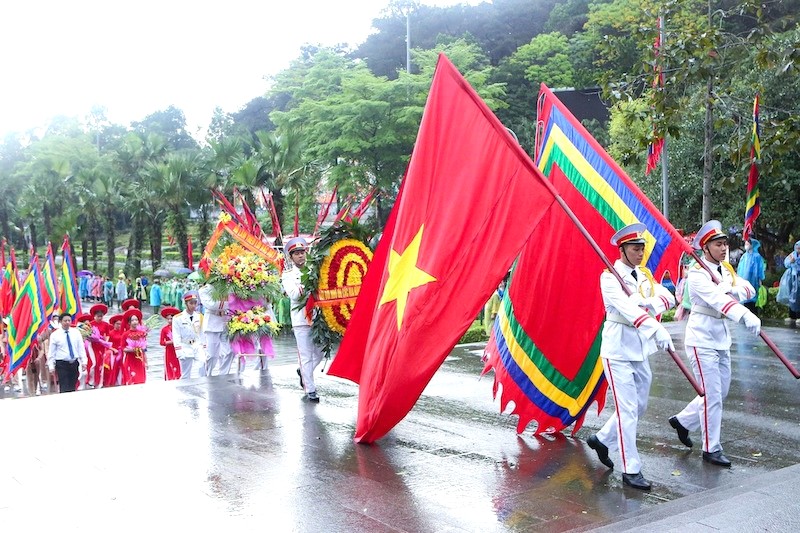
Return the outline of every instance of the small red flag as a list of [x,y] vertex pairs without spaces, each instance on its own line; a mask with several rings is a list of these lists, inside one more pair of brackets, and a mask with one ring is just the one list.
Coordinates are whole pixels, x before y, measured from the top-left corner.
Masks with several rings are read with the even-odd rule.
[[187,248],[188,262],[187,266],[190,270],[194,270],[193,259],[193,249],[192,240],[191,236],[188,236],[188,243]]

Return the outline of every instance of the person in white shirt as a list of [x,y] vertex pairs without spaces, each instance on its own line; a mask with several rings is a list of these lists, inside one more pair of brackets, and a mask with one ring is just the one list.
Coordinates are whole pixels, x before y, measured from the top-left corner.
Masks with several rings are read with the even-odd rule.
[[610,469],[615,465],[609,457],[609,450],[619,452],[621,458],[623,483],[639,490],[651,490],[651,484],[641,473],[641,462],[636,445],[638,420],[646,411],[652,377],[648,356],[661,349],[673,348],[671,336],[654,317],[675,306],[674,296],[655,280],[647,268],[640,266],[644,258],[646,225],[636,222],[620,230],[612,237],[611,243],[620,249],[620,259],[615,262],[614,268],[632,294],[627,295],[616,277],[608,270],[601,274],[600,283],[606,314],[600,353],[606,378],[614,400],[615,412],[598,432],[587,440],[589,447],[595,450],[600,461]]
[[47,361],[48,367],[51,373],[55,372],[58,378],[59,386],[59,392],[75,392],[79,376],[81,371],[85,371],[87,367],[87,357],[83,339],[81,333],[76,329],[71,327],[72,317],[69,313],[60,313],[59,318],[60,327],[56,329],[50,334]]
[[213,298],[213,288],[209,283],[201,287],[198,292],[203,309],[203,329],[207,345],[208,359],[203,368],[204,376],[211,376],[214,367],[218,365],[220,375],[229,374],[234,356],[227,333],[227,325],[230,320],[228,309],[228,298],[220,301]]
[[756,293],[755,288],[746,280],[738,276],[732,266],[725,261],[728,248],[728,239],[718,220],[710,220],[700,229],[695,238],[694,247],[703,251],[702,260],[722,283],[716,284],[708,271],[699,264],[694,265],[690,270],[687,278],[691,308],[685,335],[686,352],[697,380],[705,391],[705,397],[697,396],[679,413],[668,420],[670,424],[676,431],[679,439],[686,447],[693,447],[689,432],[700,429],[702,437],[702,460],[717,466],[730,467],[732,462],[723,454],[720,438],[723,402],[728,393],[731,379],[730,347],[732,342],[726,319],[743,323],[752,334],[759,335],[761,326],[760,319],[739,302],[752,298]]
[[304,306],[300,307],[306,301],[307,296],[304,292],[301,280],[302,274],[302,269],[305,265],[308,245],[303,237],[296,237],[287,241],[284,250],[289,258],[281,279],[282,286],[290,299],[292,328],[297,342],[300,368],[299,369],[301,384],[305,390],[307,399],[312,402],[319,402],[319,398],[314,381],[313,372],[323,359],[323,353],[319,346],[314,344],[311,331],[311,322],[306,315]]
[[205,375],[203,368],[206,362],[205,336],[202,331],[203,315],[197,310],[198,304],[197,295],[188,292],[183,298],[185,309],[173,317],[172,327],[173,343],[181,369],[181,379],[190,379],[194,360],[198,361],[201,375]]

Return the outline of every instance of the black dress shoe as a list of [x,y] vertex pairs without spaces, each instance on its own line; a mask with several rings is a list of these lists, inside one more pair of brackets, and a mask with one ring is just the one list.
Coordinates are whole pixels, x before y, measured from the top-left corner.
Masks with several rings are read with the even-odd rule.
[[647,491],[651,490],[651,483],[643,477],[644,476],[640,472],[635,474],[631,474],[623,473],[622,477],[624,484],[636,489],[641,490]]
[[587,443],[589,447],[596,451],[599,460],[603,464],[612,470],[614,467],[614,463],[610,460],[608,448],[603,444],[599,440],[595,434],[587,439]]
[[690,448],[694,445],[689,435],[689,431],[680,423],[676,416],[669,417],[669,423],[676,431],[679,439],[681,443]]
[[722,453],[722,449],[714,452],[703,452],[702,455],[703,460],[711,464],[724,467],[731,467],[731,461]]
[[303,378],[302,377],[300,368],[297,368],[296,370],[298,377],[299,375],[300,383],[300,387],[303,388],[304,388]]

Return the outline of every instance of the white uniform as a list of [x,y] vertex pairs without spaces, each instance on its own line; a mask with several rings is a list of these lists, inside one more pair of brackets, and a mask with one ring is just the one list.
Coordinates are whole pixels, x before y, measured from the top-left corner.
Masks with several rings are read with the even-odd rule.
[[210,285],[205,285],[199,289],[200,302],[202,303],[204,312],[204,321],[203,328],[207,344],[207,352],[208,358],[202,370],[205,376],[211,376],[215,366],[219,366],[218,374],[224,375],[229,373],[234,356],[227,334],[227,325],[230,319],[227,299],[220,301],[214,299],[212,295],[213,290]]
[[[185,310],[174,316],[172,324],[173,343],[181,368],[181,379],[190,379],[194,361],[197,360],[199,365],[206,364],[205,336],[202,331],[203,315],[196,310],[191,316]],[[201,375],[205,375],[200,366]]]
[[612,393],[616,411],[595,436],[610,452],[619,451],[622,459],[622,472],[630,474],[640,473],[641,463],[636,444],[638,419],[646,410],[652,376],[647,356],[657,351],[655,340],[656,331],[662,327],[652,315],[657,315],[675,306],[675,299],[668,290],[656,282],[641,267],[631,268],[618,259],[613,266],[633,294],[638,294],[640,298],[638,305],[623,290],[618,280],[608,271],[601,275],[601,291],[607,316],[602,335],[601,354],[605,375]]
[[724,265],[718,265],[701,258],[722,280],[722,285],[716,285],[707,271],[699,265],[692,266],[688,275],[689,296],[692,308],[687,324],[685,337],[686,351],[696,378],[705,391],[705,397],[696,397],[677,416],[678,421],[689,431],[700,429],[703,437],[703,452],[721,451],[720,437],[722,414],[722,403],[728,393],[731,376],[730,347],[732,338],[725,317],[738,321],[751,311],[737,302],[751,297],[756,293],[751,284]]
[[290,308],[292,327],[297,342],[300,370],[305,392],[309,394],[316,392],[316,388],[313,376],[313,372],[323,359],[323,354],[320,348],[313,343],[311,332],[311,324],[305,313],[304,309],[295,309],[299,304],[305,300],[301,279],[301,270],[295,267],[283,272],[281,280],[284,290],[290,298]]

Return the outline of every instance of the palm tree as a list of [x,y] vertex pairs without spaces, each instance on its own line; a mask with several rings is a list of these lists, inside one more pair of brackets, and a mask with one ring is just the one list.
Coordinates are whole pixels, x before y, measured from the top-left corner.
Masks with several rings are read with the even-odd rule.
[[202,159],[198,153],[181,152],[168,154],[164,162],[155,164],[155,168],[148,169],[159,176],[159,193],[165,204],[167,215],[167,222],[171,227],[180,249],[184,266],[188,266],[188,216],[192,207],[197,207],[207,200],[208,194],[200,177],[200,171],[202,167]]
[[122,181],[118,176],[112,173],[97,175],[92,185],[93,195],[99,208],[98,213],[106,238],[107,263],[106,270],[109,277],[114,277],[116,258],[115,252],[116,244],[116,224],[120,206],[123,204],[122,187]]
[[256,133],[257,141],[256,146],[257,156],[263,165],[264,173],[269,176],[267,183],[272,194],[279,220],[283,220],[284,214],[285,192],[291,192],[298,199],[302,191],[314,190],[309,181],[313,182],[319,174],[314,163],[305,160],[306,144],[300,130],[288,128],[279,133],[260,131]]
[[168,152],[167,140],[162,136],[155,134],[148,134],[130,133],[124,140],[117,152],[117,163],[120,168],[126,184],[125,191],[126,198],[125,207],[130,208],[131,220],[131,232],[128,247],[125,270],[130,275],[138,275],[141,264],[141,251],[145,235],[146,221],[143,211],[147,207],[143,204],[151,194],[143,194],[146,168],[163,160]]

